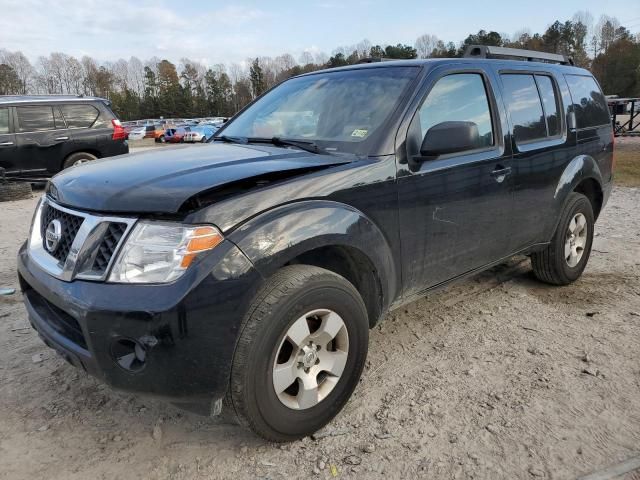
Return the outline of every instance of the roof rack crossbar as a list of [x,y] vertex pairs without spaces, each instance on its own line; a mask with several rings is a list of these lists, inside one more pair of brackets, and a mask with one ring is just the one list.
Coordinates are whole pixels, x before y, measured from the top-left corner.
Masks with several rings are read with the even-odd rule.
[[550,63],[557,63],[563,65],[574,65],[573,58],[569,56],[558,54],[513,48],[479,45],[470,45],[465,48],[464,58],[508,59],[514,59],[530,61],[536,61]]

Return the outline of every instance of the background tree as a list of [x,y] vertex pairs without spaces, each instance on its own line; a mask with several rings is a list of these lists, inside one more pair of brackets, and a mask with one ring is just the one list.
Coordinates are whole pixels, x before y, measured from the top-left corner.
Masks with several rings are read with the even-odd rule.
[[255,98],[261,95],[265,91],[266,87],[263,70],[261,66],[259,58],[255,58],[251,64],[249,76],[250,78],[252,97]]
[[415,49],[417,53],[417,57],[422,59],[429,58],[434,50],[435,50],[439,40],[435,35],[428,34],[424,34],[417,38],[415,44]]
[[21,82],[19,77],[15,71],[12,67],[6,64],[2,63],[0,66],[0,95],[12,95],[21,93]]

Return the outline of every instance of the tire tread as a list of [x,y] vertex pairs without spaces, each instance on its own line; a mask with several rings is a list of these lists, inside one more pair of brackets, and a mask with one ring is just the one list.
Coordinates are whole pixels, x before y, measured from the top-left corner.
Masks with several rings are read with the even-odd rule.
[[591,205],[588,199],[582,194],[574,192],[570,194],[564,207],[555,233],[551,241],[544,250],[531,254],[531,262],[534,274],[537,279],[543,282],[554,285],[566,285],[574,281],[567,277],[558,261],[558,248],[565,248],[557,235],[564,235],[560,230],[567,218],[575,209],[579,204],[585,202],[591,210]]
[[235,349],[229,387],[224,403],[226,407],[231,409],[237,423],[250,429],[267,440],[281,442],[283,438],[273,435],[270,430],[266,430],[252,420],[246,412],[248,406],[244,394],[244,377],[242,373],[248,367],[252,344],[264,320],[278,302],[290,292],[298,290],[311,280],[318,277],[333,277],[346,287],[351,289],[354,297],[360,300],[364,313],[366,309],[357,290],[344,278],[328,270],[319,267],[307,265],[290,265],[279,270],[271,277],[266,282],[256,295],[250,307],[240,328],[239,339]]

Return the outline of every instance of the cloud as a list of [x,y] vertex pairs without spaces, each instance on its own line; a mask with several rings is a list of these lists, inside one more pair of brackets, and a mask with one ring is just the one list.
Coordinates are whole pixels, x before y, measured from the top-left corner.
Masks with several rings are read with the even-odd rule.
[[174,61],[183,57],[210,58],[217,62],[241,61],[260,50],[260,38],[261,24],[273,15],[256,7],[245,7],[238,5],[215,6],[207,2],[192,1],[188,2],[111,0],[107,2],[99,0],[67,0],[58,8],[52,8],[49,0],[6,0],[0,20],[0,45],[9,50],[21,50],[33,61],[39,56],[58,50],[76,56],[88,54],[101,61],[112,61],[134,55],[143,58],[155,56],[166,57]]

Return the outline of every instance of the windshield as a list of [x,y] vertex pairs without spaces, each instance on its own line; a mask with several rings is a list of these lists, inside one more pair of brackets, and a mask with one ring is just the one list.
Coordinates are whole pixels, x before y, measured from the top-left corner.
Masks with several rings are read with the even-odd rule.
[[265,95],[218,132],[216,136],[237,137],[252,139],[269,139],[274,138],[315,142],[321,150],[357,153],[367,153],[368,140],[372,139],[394,111],[410,81],[417,75],[418,69],[411,67],[385,67],[348,70],[309,75],[288,80]]

